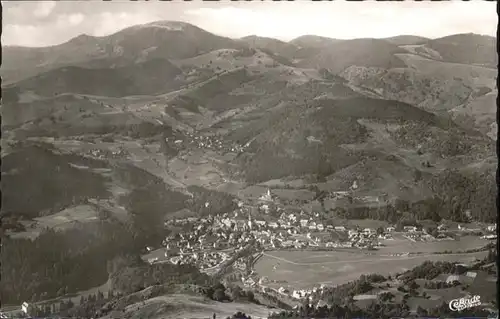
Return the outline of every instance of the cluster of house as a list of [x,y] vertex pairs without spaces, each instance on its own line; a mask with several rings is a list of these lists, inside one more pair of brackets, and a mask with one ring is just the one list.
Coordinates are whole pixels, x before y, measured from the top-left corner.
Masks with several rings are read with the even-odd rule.
[[[210,233],[204,233],[201,227],[196,229],[196,230],[188,234],[179,234],[166,237],[162,242],[164,254],[160,261],[168,261],[174,264],[194,264],[202,270],[212,268],[218,265],[230,257],[227,252],[215,250],[212,248],[217,248],[219,237]],[[160,258],[158,257],[147,260],[151,263],[159,262]],[[147,251],[152,251],[153,247],[146,247]]]
[[[479,227],[477,226],[473,228],[469,227],[465,225],[459,225],[461,224],[457,225],[457,230],[464,232],[481,232],[485,233],[481,238],[488,240],[494,240],[497,238],[496,231],[497,226],[494,224],[487,225],[483,227]],[[439,225],[438,228],[439,231],[445,231],[450,229],[444,225]],[[439,236],[436,238],[440,238]]]
[[161,242],[165,252],[165,257],[171,262],[175,264],[181,263],[184,264],[188,263],[197,265],[202,270],[212,268],[220,264],[229,258],[229,253],[238,251],[244,248],[248,243],[256,238],[254,233],[246,231],[252,227],[250,222],[243,220],[236,220],[226,214],[219,216],[210,216],[206,218],[189,218],[166,221],[165,226],[184,226],[189,225],[189,231],[168,236]]
[[[390,233],[377,234],[376,230],[370,228],[360,229],[348,229],[344,226],[324,225],[304,218],[295,223],[297,216],[290,214],[281,216],[277,222],[273,221],[253,220],[249,215],[247,220],[237,219],[238,213],[233,216],[226,215],[211,217],[204,219],[191,218],[167,222],[167,224],[181,224],[192,223],[194,230],[187,235],[168,236],[163,242],[164,246],[168,243],[171,247],[173,242],[181,249],[181,253],[192,253],[194,249],[206,249],[213,248],[217,249],[242,247],[252,241],[258,244],[265,249],[293,248],[298,249],[309,247],[345,247],[370,248],[381,243],[376,243],[376,239],[392,239]],[[346,241],[334,242],[322,239],[312,235],[314,231],[327,232],[342,232],[348,235]],[[389,227],[387,231],[392,232],[394,227]]]
[[172,142],[178,146],[182,145],[187,146],[193,146],[201,149],[205,149],[218,151],[239,153],[244,151],[249,145],[248,143],[245,145],[240,145],[236,143],[229,143],[221,138],[216,136],[210,136],[187,132],[189,133],[186,133],[187,141],[183,141],[182,139],[167,139],[167,142]]
[[485,236],[484,234],[481,238],[483,239],[490,240],[495,240],[497,239],[497,235],[495,234],[487,234]]
[[114,150],[93,149],[91,149],[85,152],[85,155],[98,159],[120,158],[125,155],[125,151],[121,148]]
[[427,241],[434,241],[437,239],[451,239],[442,233],[439,233],[436,238],[430,234],[424,232],[420,232],[416,233],[412,232],[413,233],[407,233],[403,236],[413,242],[422,241],[422,242]]
[[370,228],[366,228],[362,230],[348,230],[348,239],[347,243],[350,247],[363,248],[372,248],[377,245],[378,246],[382,245],[377,242],[376,241],[378,237],[376,231]]
[[355,191],[358,187],[358,182],[354,181],[349,191],[332,191],[327,193],[325,198],[332,200],[341,200],[349,198],[354,202],[373,203],[380,203],[386,201],[388,198],[388,194],[384,193],[380,196],[368,196],[370,195],[363,196],[361,195],[357,197]]
[[241,259],[238,259],[234,262],[233,267],[238,270],[242,271],[246,271],[247,267],[247,264],[245,260],[240,258]]
[[320,285],[320,287],[315,287],[308,289],[298,289],[292,290],[288,288],[282,286],[276,289],[268,286],[268,282],[267,278],[263,277],[256,282],[250,278],[243,282],[250,287],[255,287],[258,285],[263,293],[268,293],[273,292],[279,294],[302,301],[303,300],[310,300],[314,294],[320,294],[326,286],[323,284]]
[[15,318],[31,318],[31,315],[33,311],[34,307],[33,305],[26,302],[23,302],[20,308],[14,307],[5,307],[7,308],[11,308],[11,310],[0,311],[0,319]]
[[488,225],[486,228],[487,235],[486,233],[482,238],[488,240],[495,240],[497,239],[496,230],[496,224],[492,224],[494,225]]
[[[326,286],[322,284],[320,287],[316,287],[309,289],[303,289],[295,290],[291,291],[290,296],[293,298],[301,300],[308,299],[314,294],[319,293],[323,292],[322,291]],[[285,288],[281,287],[277,291],[281,293],[286,293],[287,291]]]
[[[163,241],[164,246],[168,243],[175,243],[184,253],[193,252],[193,249],[208,249],[213,248],[217,249],[242,247],[251,241],[255,242],[265,249],[293,248],[298,249],[309,247],[346,247],[369,248],[380,244],[375,241],[379,239],[392,239],[390,232],[394,231],[394,227],[388,227],[382,235],[372,228],[358,229],[349,229],[345,226],[336,226],[316,222],[313,217],[304,218],[304,214],[282,213],[277,221],[267,220],[254,220],[249,214],[247,219],[241,218],[244,209],[240,209],[232,214],[225,214],[218,216],[210,216],[206,218],[192,218],[180,219],[167,222],[166,225],[182,225],[191,224],[194,230],[187,235],[178,234],[177,237],[170,236]],[[310,235],[315,232],[326,233],[330,232],[345,233],[348,240],[329,241]]]
[[195,265],[202,271],[206,271],[213,268],[218,266],[229,258],[229,255],[225,252],[217,252],[194,252],[194,253],[178,255],[170,257],[169,261],[173,264],[190,264]]
[[[261,219],[254,219],[245,205],[239,203],[235,212],[201,218],[192,217],[167,221],[164,226],[187,226],[187,231],[183,234],[171,235],[163,240],[163,246],[167,248],[167,253],[172,262],[194,263],[206,268],[210,268],[224,260],[223,255],[217,255],[206,254],[205,251],[230,250],[236,250],[241,249],[250,242],[254,242],[263,249],[302,249],[308,247],[356,248],[367,249],[382,247],[380,240],[388,240],[393,239],[392,234],[396,229],[392,226],[381,229],[351,227],[350,229],[345,226],[318,222],[319,214],[309,214],[302,211],[290,213],[280,208],[281,213],[278,218],[273,218],[268,215],[261,215]],[[416,226],[403,226],[402,234],[412,241],[434,240],[437,239]],[[446,239],[446,226],[439,224],[437,238]],[[260,201],[273,201],[274,197],[269,190],[260,197]],[[346,234],[335,240],[329,240],[329,233]],[[493,230],[494,226],[489,226],[487,230]],[[322,236],[327,238],[317,238]]]
[[320,287],[316,287],[308,289],[303,289],[291,290],[287,288],[282,286],[278,288],[275,288],[269,285],[270,283],[269,279],[264,276],[259,278],[255,278],[251,276],[242,276],[241,280],[244,286],[251,288],[257,288],[264,293],[269,293],[273,292],[277,294],[285,295],[292,298],[300,300],[309,299],[313,294],[321,292],[326,286],[323,283]]

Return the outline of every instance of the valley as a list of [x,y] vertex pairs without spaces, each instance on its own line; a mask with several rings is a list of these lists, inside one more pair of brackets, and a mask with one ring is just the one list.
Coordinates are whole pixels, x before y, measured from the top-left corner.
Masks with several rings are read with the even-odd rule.
[[[484,311],[497,307],[491,294],[497,275],[489,266],[497,254],[492,241],[496,239],[495,125],[496,55],[474,52],[472,42],[493,46],[489,38],[472,34],[460,34],[433,40],[419,37],[343,40],[306,36],[287,42],[254,36],[237,39],[221,37],[184,22],[161,21],[130,27],[105,37],[82,36],[49,48],[8,47],[4,48],[2,119],[2,280],[3,312],[13,314],[23,302],[30,302],[40,313],[108,318],[162,318],[228,316],[241,311],[255,318],[300,308],[305,302],[371,309],[366,300],[379,301],[387,292],[404,305],[403,313],[431,312],[452,299],[472,293],[481,294]],[[428,267],[435,277],[421,276],[419,267]]]

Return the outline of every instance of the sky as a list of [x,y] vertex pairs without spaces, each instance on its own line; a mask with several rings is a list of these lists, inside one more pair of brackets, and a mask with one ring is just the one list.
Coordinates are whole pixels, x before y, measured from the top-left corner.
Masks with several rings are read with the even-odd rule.
[[336,1],[332,2],[314,2],[303,0],[291,2],[274,2],[270,1],[236,2],[225,1],[210,3],[200,1],[186,2],[175,0],[171,2],[140,1],[135,2],[123,1],[102,2],[98,1],[2,1],[3,11],[3,25],[2,44],[7,45],[36,46],[47,46],[63,43],[81,34],[100,36],[109,35],[129,26],[162,20],[185,21],[218,35],[235,38],[251,35],[271,37],[286,41],[304,35],[310,34],[341,39],[364,38],[381,38],[399,35],[415,35],[434,38],[460,33],[474,33],[495,36],[497,27],[496,3],[484,1],[415,2],[411,1],[393,2],[377,2],[373,1],[353,2]]

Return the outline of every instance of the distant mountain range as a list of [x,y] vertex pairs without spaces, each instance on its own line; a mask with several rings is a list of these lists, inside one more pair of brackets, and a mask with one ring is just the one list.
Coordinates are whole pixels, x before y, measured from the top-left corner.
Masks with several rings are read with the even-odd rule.
[[[253,164],[242,167],[266,167],[275,173],[250,174],[262,182],[268,177],[279,178],[287,175],[314,174],[316,169],[294,169],[280,173],[269,163],[259,163],[257,153],[271,147],[277,153],[282,146],[282,154],[271,161],[292,160],[299,167],[316,167],[319,160],[335,164],[326,171],[332,173],[356,160],[360,145],[345,151],[346,145],[365,143],[370,139],[394,139],[388,132],[375,137],[374,125],[398,121],[396,131],[415,123],[421,132],[432,132],[434,146],[446,131],[473,137],[484,136],[486,142],[495,136],[493,97],[496,93],[494,67],[497,63],[494,38],[472,34],[462,34],[433,39],[406,35],[384,39],[365,39],[343,40],[307,35],[288,42],[256,36],[234,39],[217,36],[185,22],[161,21],[127,28],[109,36],[97,37],[82,35],[60,45],[42,48],[5,47],[2,72],[4,80],[4,127],[16,127],[19,132],[33,129],[27,122],[43,123],[43,117],[57,114],[56,119],[77,118],[66,113],[89,108],[84,104],[93,99],[93,116],[115,117],[118,122],[130,115],[136,120],[127,123],[145,121],[154,126],[162,123],[207,129],[211,127],[227,131],[228,137],[242,143],[253,140],[252,148],[258,152],[250,157]],[[109,99],[140,95],[145,103],[161,103],[163,107],[147,110],[125,109]],[[403,102],[392,106],[398,116],[386,118],[386,100]],[[84,102],[81,107],[55,110],[54,105],[61,105],[61,93],[68,106]],[[338,139],[344,125],[355,132]],[[345,162],[335,158],[346,152],[350,154]],[[435,126],[443,121],[452,121],[454,126]],[[438,155],[439,150],[433,147],[428,156]],[[277,136],[295,137],[286,143]],[[242,124],[237,129],[230,128],[235,120]],[[405,147],[399,141],[395,143],[399,150]],[[441,119],[429,122],[430,115]],[[364,111],[378,116],[363,116]],[[454,155],[471,156],[470,152]],[[320,142],[307,142],[309,137]],[[367,112],[377,105],[376,112]],[[341,109],[339,103],[350,107]]]

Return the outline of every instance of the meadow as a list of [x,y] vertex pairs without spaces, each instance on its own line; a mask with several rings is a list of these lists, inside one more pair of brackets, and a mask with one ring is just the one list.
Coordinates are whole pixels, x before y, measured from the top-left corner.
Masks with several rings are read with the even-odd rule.
[[46,229],[52,229],[61,230],[73,227],[78,223],[85,223],[98,221],[98,213],[92,206],[86,205],[80,205],[65,209],[57,213],[45,216],[34,218],[33,221],[28,221],[22,222],[26,228],[26,231],[9,234],[11,238],[28,238],[33,239],[37,237]]
[[258,275],[267,277],[271,283],[270,286],[286,286],[290,288],[311,288],[322,284],[331,285],[341,284],[358,279],[361,275],[376,273],[384,275],[389,275],[408,270],[428,260],[435,261],[447,261],[468,262],[485,257],[486,253],[438,255],[428,254],[424,255],[400,257],[384,257],[377,254],[373,255],[368,255],[361,252],[337,251],[330,252],[314,251],[268,251],[259,260],[255,266],[255,270]]

